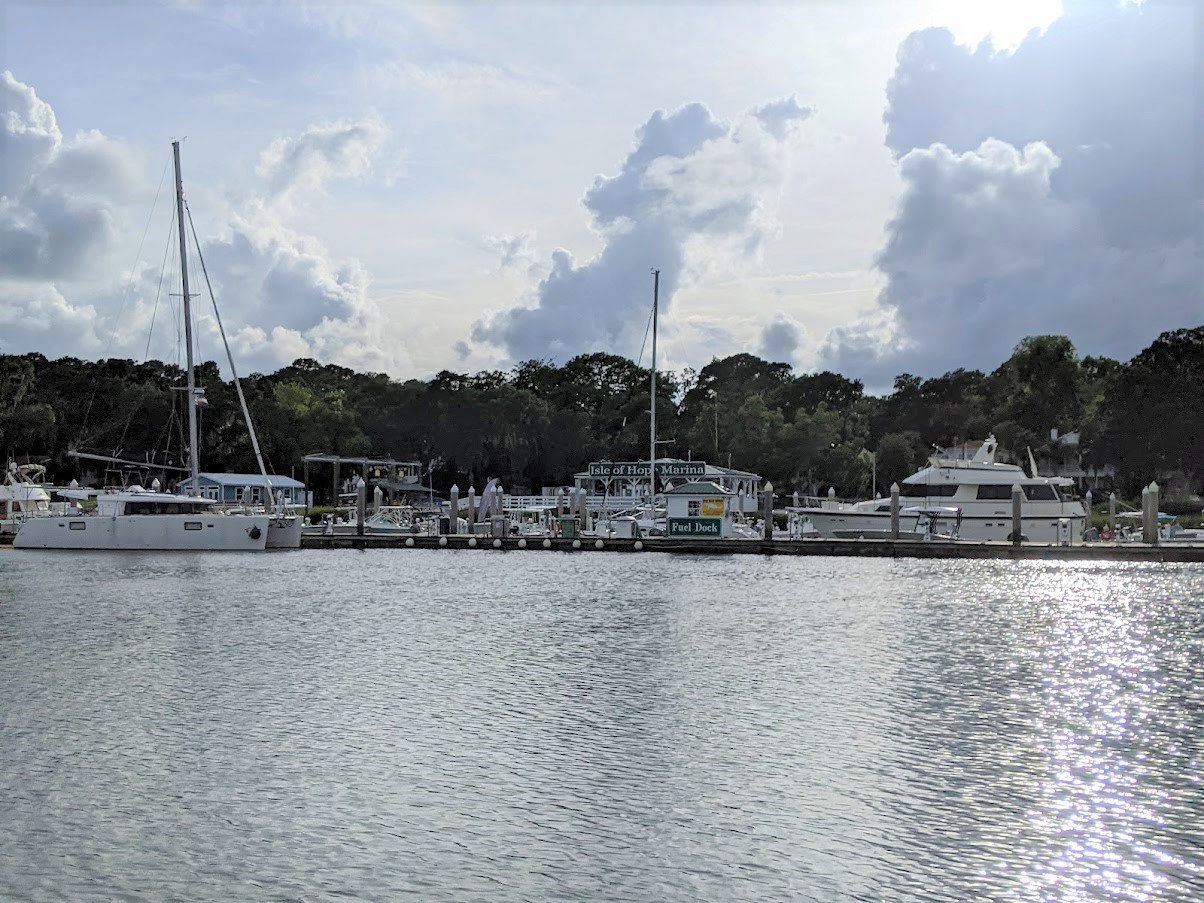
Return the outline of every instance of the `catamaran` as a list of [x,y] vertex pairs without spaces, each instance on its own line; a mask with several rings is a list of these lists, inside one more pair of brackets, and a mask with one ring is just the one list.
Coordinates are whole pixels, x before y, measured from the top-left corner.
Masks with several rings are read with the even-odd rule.
[[[1068,497],[1068,479],[1027,475],[1019,465],[994,461],[998,443],[992,434],[968,461],[933,455],[928,466],[900,482],[902,505],[930,512],[925,529],[981,541],[1006,541],[1012,533],[1012,486],[1019,485],[1022,491],[1022,536],[1026,541],[1056,543],[1064,540],[1080,543],[1087,515],[1083,502]],[[858,534],[866,536],[890,535],[890,499],[878,499],[849,503],[825,501],[816,506],[791,508],[805,534],[809,523],[819,537],[830,538]]]
[[[147,551],[156,550],[261,551],[268,547],[298,547],[301,539],[301,523],[298,517],[280,512],[225,514],[212,511],[213,500],[135,487],[108,493],[80,490],[97,498],[95,511],[68,516],[48,515],[23,520],[13,542],[16,548],[33,549],[114,550]],[[196,385],[191,298],[189,294],[186,213],[178,140],[173,148],[186,364],[189,454],[189,469],[193,486],[198,485],[198,405],[204,403],[204,391]],[[266,470],[215,302],[214,309],[256,458],[266,479]],[[212,291],[197,241],[198,255],[212,301]],[[191,233],[196,243],[195,227]]]

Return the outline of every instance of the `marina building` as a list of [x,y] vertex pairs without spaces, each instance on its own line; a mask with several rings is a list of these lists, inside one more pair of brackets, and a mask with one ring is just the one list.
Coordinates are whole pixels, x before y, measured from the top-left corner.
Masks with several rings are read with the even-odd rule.
[[730,491],[711,481],[688,481],[665,491],[664,495],[666,507],[666,534],[672,538],[728,538],[731,534],[732,522],[728,515],[737,497]]
[[[731,510],[750,514],[759,510],[758,496],[764,481],[760,475],[728,467],[723,467],[702,461],[690,461],[669,457],[657,459],[656,468],[659,489],[667,495],[681,484],[701,481],[711,483],[724,491],[730,499],[729,506]],[[637,462],[592,462],[586,471],[574,475],[574,488],[585,490],[589,496],[616,501],[605,506],[612,508],[633,505],[648,497],[648,483],[649,465],[646,460]]]
[[[260,505],[266,504],[267,482],[262,474],[200,472],[195,480],[188,478],[177,483],[177,492],[183,495],[190,495],[212,500],[225,505],[243,504]],[[305,485],[297,480],[283,476],[271,475],[270,480],[273,493],[283,493],[285,503],[297,506],[306,506]],[[250,499],[244,498],[246,489],[250,489]]]

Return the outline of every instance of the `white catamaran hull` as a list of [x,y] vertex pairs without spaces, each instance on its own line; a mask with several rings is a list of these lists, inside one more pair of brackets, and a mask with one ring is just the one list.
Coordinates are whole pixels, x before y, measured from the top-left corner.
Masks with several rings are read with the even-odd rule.
[[[835,538],[837,530],[846,535],[846,531],[889,531],[891,524],[889,512],[862,512],[846,510],[817,508],[800,511],[800,516],[808,519],[821,538]],[[1069,522],[1069,542],[1081,543],[1084,517],[1067,514],[1053,513],[1049,515],[1027,515],[1022,518],[1022,533],[1028,542],[1057,544],[1060,540],[1059,523],[1063,518]],[[960,539],[978,541],[1007,541],[1012,531],[1011,512],[983,514],[964,512],[957,533]],[[956,525],[956,518],[935,517],[933,523],[934,532],[950,533]],[[915,528],[915,519],[902,515],[899,529],[909,531]]]
[[293,515],[275,516],[270,519],[267,531],[266,549],[295,549],[300,548],[304,522],[302,517]]
[[262,551],[267,543],[270,517],[266,516],[231,516],[206,514],[130,515],[66,517],[50,516],[32,518],[22,523],[14,541],[14,547],[20,549],[54,549],[142,551],[176,550],[199,551]]

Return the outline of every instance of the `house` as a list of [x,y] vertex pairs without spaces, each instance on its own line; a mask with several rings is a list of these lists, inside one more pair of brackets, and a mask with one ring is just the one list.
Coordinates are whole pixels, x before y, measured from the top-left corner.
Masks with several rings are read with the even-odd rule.
[[[182,494],[194,495],[214,500],[221,504],[242,504],[249,501],[243,498],[245,489],[249,487],[250,493],[249,505],[265,505],[267,482],[262,474],[240,473],[223,473],[203,472],[198,474],[195,484],[192,478],[181,480],[176,489]],[[270,480],[273,493],[283,493],[285,503],[300,506],[306,505],[305,484],[288,477],[271,475]]]
[[738,497],[731,491],[712,481],[693,481],[683,483],[664,492],[667,520],[667,533],[668,537],[693,538],[727,538],[731,533],[731,519],[728,515],[733,511]]

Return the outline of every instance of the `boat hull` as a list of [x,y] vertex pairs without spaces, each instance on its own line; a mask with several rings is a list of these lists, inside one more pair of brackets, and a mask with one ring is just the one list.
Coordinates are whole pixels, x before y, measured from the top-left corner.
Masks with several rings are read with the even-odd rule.
[[[801,510],[798,515],[809,520],[821,538],[839,538],[839,534],[849,535],[860,533],[868,536],[890,531],[890,512],[865,512],[843,509],[816,508]],[[963,513],[960,523],[953,517],[933,517],[933,530],[938,533],[952,533],[956,528],[958,537],[963,540],[986,541],[1007,541],[1012,531],[1011,514],[988,513]],[[1056,544],[1060,541],[1059,520],[1068,520],[1070,529],[1069,542],[1081,543],[1084,518],[1080,515],[1051,513],[1047,515],[1027,515],[1022,518],[1022,533],[1027,541]],[[900,531],[914,532],[915,516],[901,515],[900,520]]]
[[261,551],[265,549],[269,531],[269,516],[231,516],[210,514],[133,515],[68,517],[48,516],[28,519],[22,523],[14,541],[14,547],[20,549],[105,550],[126,551]]
[[268,523],[266,543],[266,549],[300,549],[304,525],[303,518],[293,515],[280,517],[272,517]]

